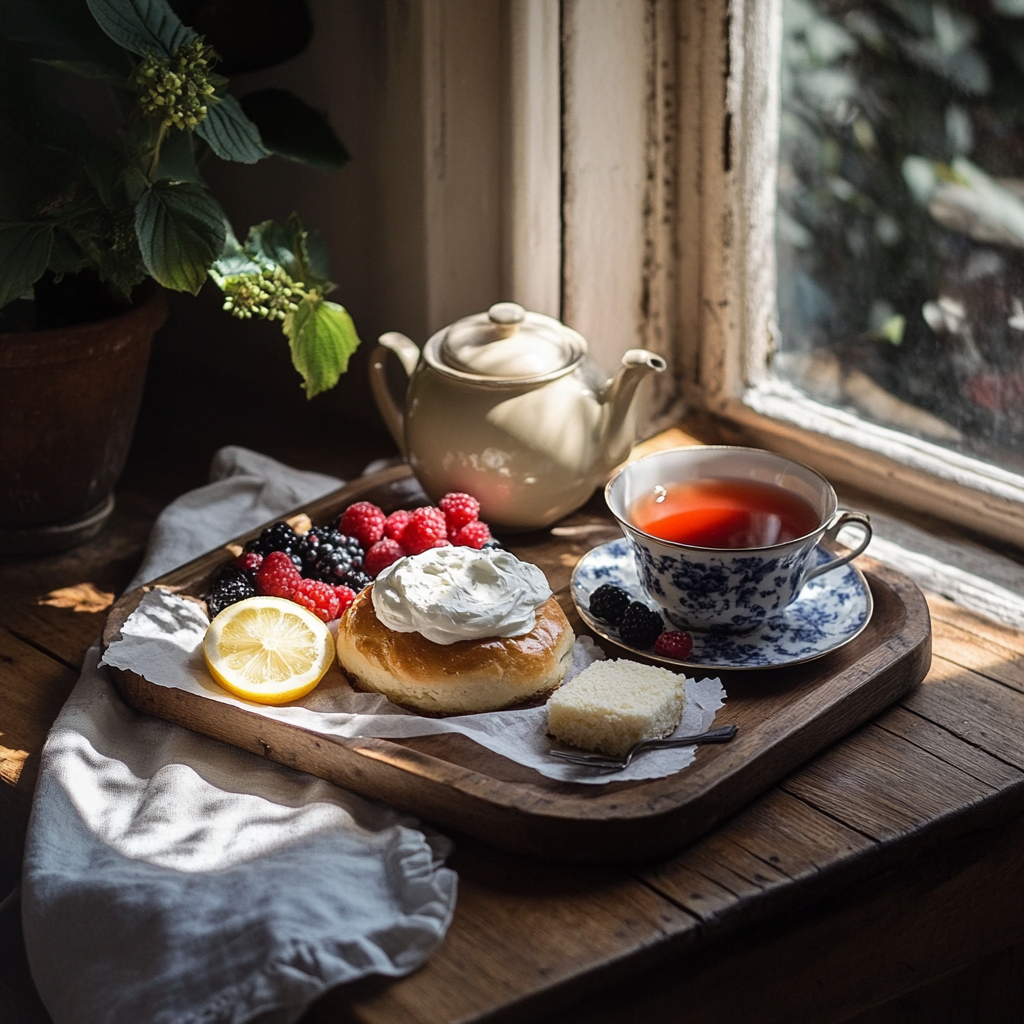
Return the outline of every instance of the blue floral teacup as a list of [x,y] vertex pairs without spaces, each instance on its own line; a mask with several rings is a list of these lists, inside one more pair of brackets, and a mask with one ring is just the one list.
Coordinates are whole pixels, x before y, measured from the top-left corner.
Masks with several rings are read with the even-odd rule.
[[[865,550],[873,533],[867,513],[837,510],[836,492],[821,475],[801,464],[766,451],[742,447],[704,446],[661,451],[625,465],[612,477],[605,490],[607,504],[633,548],[641,584],[650,598],[663,608],[668,618],[682,629],[722,633],[748,633],[791,604],[808,581],[845,564]],[[817,519],[817,527],[794,539],[758,547],[705,547],[662,539],[638,527],[630,517],[638,502],[651,495],[662,496],[673,483],[709,480],[746,481],[784,488],[810,505]],[[847,525],[860,526],[864,536],[858,546],[818,565],[818,546],[830,554],[838,532]]]

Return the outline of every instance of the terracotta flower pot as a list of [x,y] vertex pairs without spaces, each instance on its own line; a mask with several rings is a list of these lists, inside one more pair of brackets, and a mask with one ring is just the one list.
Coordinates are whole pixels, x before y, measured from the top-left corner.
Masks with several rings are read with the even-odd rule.
[[158,291],[147,300],[118,316],[78,326],[32,332],[0,334],[0,553],[34,554],[62,550],[84,543],[97,534],[113,509],[113,489],[124,466],[141,400],[152,337],[167,318],[165,293]]

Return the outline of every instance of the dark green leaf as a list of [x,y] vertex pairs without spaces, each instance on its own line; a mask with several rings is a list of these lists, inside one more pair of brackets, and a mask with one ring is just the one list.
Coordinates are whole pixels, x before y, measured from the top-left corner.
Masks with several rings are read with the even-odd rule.
[[69,233],[58,228],[54,233],[52,246],[48,261],[47,269],[53,272],[57,279],[67,273],[76,273],[92,266],[91,261]]
[[341,169],[350,159],[350,155],[330,126],[325,115],[311,107],[290,92],[275,88],[267,88],[241,98],[241,107],[257,126],[263,143],[271,152],[325,171]]
[[239,254],[244,254],[244,250],[238,240],[229,221],[225,220],[225,241],[221,256],[225,257]]
[[234,275],[251,274],[259,274],[263,268],[260,263],[255,262],[239,243],[230,225],[226,224],[226,237],[222,252],[211,268],[211,272],[217,284],[222,285],[220,279]]
[[208,143],[215,154],[223,159],[245,163],[254,163],[270,154],[263,145],[256,125],[246,117],[236,99],[226,95],[220,103],[210,106],[206,117],[195,129],[196,133]]
[[305,242],[308,261],[309,271],[314,283],[324,284],[328,283],[331,275],[329,250],[326,241],[320,231],[310,229],[306,234]]
[[259,274],[265,267],[265,263],[258,263],[252,258],[252,254],[246,251],[239,243],[230,225],[225,223],[226,235],[225,242],[222,252],[211,268],[211,274],[218,286],[222,286],[222,279],[234,275],[253,274]]
[[297,311],[288,315],[284,323],[284,330],[289,340],[293,365],[303,378],[303,385],[309,398],[332,388],[346,369],[351,356],[359,345],[359,339],[350,316],[342,306],[326,300],[311,297],[302,301]]
[[261,265],[255,262],[243,253],[225,253],[213,263],[210,272],[218,286],[223,287],[223,279],[231,276],[250,275],[260,274],[263,269]]
[[148,277],[136,240],[126,239],[114,247],[99,247],[93,260],[102,281],[106,284],[117,299],[122,302],[130,301],[132,289]]
[[140,250],[147,270],[158,282],[171,289],[197,293],[205,280],[207,269],[221,253],[225,239],[225,216],[220,206],[210,194],[196,184],[159,182],[142,196],[136,211],[136,228]]
[[201,182],[196,166],[193,141],[191,131],[172,130],[166,137],[161,147],[160,156],[156,177],[173,181]]
[[295,258],[295,267],[292,276],[294,280],[303,282],[310,287],[318,287],[323,292],[331,291],[335,287],[320,270],[324,269],[329,263],[326,244],[319,232],[310,231],[305,228],[297,214],[293,211],[289,216],[285,230],[290,240],[290,246]]
[[0,308],[12,301],[21,297],[45,271],[50,255],[53,239],[53,224],[45,222],[15,223],[0,222]]
[[138,167],[129,167],[125,174],[123,181],[126,195],[130,203],[137,203],[149,186],[148,180]]
[[58,58],[50,59],[39,58],[39,62],[63,71],[83,77],[102,81],[110,85],[127,88],[126,79],[124,74],[98,62],[70,60]]
[[[148,276],[136,238],[134,207],[123,206],[113,211],[104,206],[97,195],[91,192],[62,212],[54,242],[54,251],[51,255],[50,268],[55,269],[55,259],[69,262],[74,258],[71,250],[57,253],[58,246],[70,245],[78,248],[113,294],[122,302],[129,302],[132,288]],[[64,232],[68,235],[67,241],[61,237]]]
[[143,154],[151,155],[160,137],[160,123],[156,118],[146,117],[132,119],[123,129],[124,147],[125,152],[135,157],[137,163],[141,166]]
[[98,262],[97,268],[101,279],[118,301],[124,304],[130,303],[133,289],[148,277],[137,255],[134,259],[128,254],[118,254],[114,253]]
[[118,206],[123,206],[126,198],[123,177],[114,148],[107,139],[97,137],[92,140],[84,165],[85,172],[104,205],[110,210]]
[[24,45],[32,59],[75,73],[125,86],[129,67],[124,54],[100,29],[85,7],[58,2],[54,3],[29,2],[25,0],[6,0],[9,15],[8,30],[10,38]]
[[270,263],[279,265],[295,282],[304,282],[302,261],[296,253],[296,249],[301,243],[301,239],[297,239],[293,231],[273,221],[265,221],[250,228],[245,245],[246,250]]
[[[325,291],[333,288],[325,273],[327,261],[326,247],[318,233],[307,231],[294,211],[283,226],[273,221],[266,221],[251,227],[244,248],[253,255],[280,266],[295,282],[305,284],[308,288],[317,287]],[[312,241],[312,254],[309,247]]]
[[165,0],[87,0],[89,9],[104,32],[119,45],[140,56],[150,53],[166,57],[197,36],[197,32],[182,24]]

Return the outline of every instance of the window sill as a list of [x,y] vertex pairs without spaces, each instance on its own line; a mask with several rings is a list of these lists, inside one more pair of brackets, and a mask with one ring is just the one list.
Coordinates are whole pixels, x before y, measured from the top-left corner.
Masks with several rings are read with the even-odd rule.
[[1020,547],[1024,536],[1024,478],[892,429],[872,424],[851,413],[820,404],[781,382],[773,381],[748,390],[742,399],[728,399],[713,413],[751,445],[770,448],[812,466],[836,482],[847,484],[892,503],[942,518],[959,527]]

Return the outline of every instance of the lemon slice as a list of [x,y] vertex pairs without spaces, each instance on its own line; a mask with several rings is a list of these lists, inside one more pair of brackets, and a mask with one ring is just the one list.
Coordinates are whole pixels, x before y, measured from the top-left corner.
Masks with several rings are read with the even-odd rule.
[[230,605],[213,619],[204,637],[203,651],[209,670],[218,683],[237,696],[264,704],[281,704],[300,698],[312,690],[326,673],[334,658],[335,645],[327,625],[312,613],[292,601],[277,597],[257,596]]

